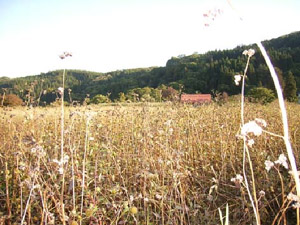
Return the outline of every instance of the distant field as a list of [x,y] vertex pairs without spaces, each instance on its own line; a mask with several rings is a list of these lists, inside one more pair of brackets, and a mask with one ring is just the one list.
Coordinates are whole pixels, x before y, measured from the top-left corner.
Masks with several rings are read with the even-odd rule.
[[[25,211],[27,211],[24,221],[28,224],[62,224],[62,216],[60,202],[62,186],[62,169],[64,169],[64,180],[63,201],[65,205],[65,219],[68,224],[76,225],[81,219],[83,224],[220,224],[218,207],[225,213],[225,205],[229,203],[230,224],[253,224],[254,215],[244,186],[235,184],[231,179],[242,173],[243,143],[237,136],[240,131],[240,104],[232,102],[220,106],[215,103],[198,107],[189,105],[163,104],[151,104],[91,106],[65,109],[64,142],[65,159],[63,165],[59,165],[61,140],[60,128],[60,108],[32,108],[0,109],[1,126],[0,131],[0,225],[6,220],[6,224],[20,224]],[[295,211],[290,208],[281,209],[282,205],[286,206],[286,202],[282,202],[282,194],[286,195],[292,190],[294,185],[287,170],[280,166],[267,172],[264,163],[267,159],[274,161],[278,159],[279,155],[286,152],[283,139],[264,133],[260,136],[254,138],[255,142],[250,151],[254,168],[257,192],[264,191],[265,195],[259,196],[259,202],[262,224],[272,224],[274,219],[282,225],[284,220],[293,225],[295,220]],[[266,131],[282,135],[281,120],[278,108],[278,104],[275,102],[266,106],[247,103],[245,109],[245,122],[259,118],[264,119],[267,123]],[[300,104],[287,104],[292,148],[299,164],[300,142]],[[80,203],[83,199],[82,216]]]

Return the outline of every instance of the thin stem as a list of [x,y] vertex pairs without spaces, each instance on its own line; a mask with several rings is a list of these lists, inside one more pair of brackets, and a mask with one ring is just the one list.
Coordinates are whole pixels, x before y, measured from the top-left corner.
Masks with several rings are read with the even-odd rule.
[[241,98],[241,126],[245,125],[244,124],[244,90],[245,78],[245,74],[242,79],[242,83]]
[[64,142],[64,86],[65,72],[65,68],[63,71],[63,78],[62,82],[63,82],[62,86],[63,90],[61,94],[61,161],[63,160],[64,154],[64,148],[63,150]]
[[25,208],[23,216],[21,221],[21,225],[24,223],[25,218],[27,210],[29,203],[32,193],[32,192],[34,188],[31,188],[27,202]]
[[83,205],[84,197],[85,180],[85,173],[86,157],[88,145],[88,133],[89,123],[89,119],[87,119],[86,124],[86,133],[85,138],[84,155],[83,161],[82,176],[82,183],[81,200],[81,206],[80,213],[81,217],[80,221],[80,225],[82,224]]
[[64,186],[65,180],[64,161],[64,88],[65,72],[65,68],[63,71],[63,76],[62,80],[63,84],[62,87],[63,89],[61,95],[61,160],[60,160],[62,168],[62,183],[60,199],[60,203],[62,214],[62,219],[63,225],[65,225],[65,219],[64,200]]
[[75,202],[76,204],[75,195],[75,181],[74,166],[74,149],[71,149],[71,155],[72,153],[71,157],[72,163],[71,161],[72,165],[72,188],[73,204],[73,210],[76,210],[76,206]]
[[[246,168],[245,169],[246,161],[246,152],[248,156],[247,148],[246,145],[246,141],[244,137],[243,158],[243,174],[245,182],[245,186],[247,190],[250,201],[254,211],[255,216],[257,223],[257,225],[260,225],[260,219],[259,221],[258,211],[253,199],[252,196],[247,179]],[[248,157],[249,162],[251,162],[249,156]],[[250,163],[248,164],[251,164],[251,168],[252,168],[252,164]],[[253,180],[253,175],[252,178]],[[257,200],[256,201],[257,203]]]
[[245,94],[244,93],[245,81],[246,75],[248,68],[250,60],[250,55],[247,60],[247,63],[245,67],[243,76],[242,81],[241,99],[241,123],[243,127],[244,124],[244,98]]
[[10,220],[11,218],[11,207],[9,193],[9,174],[8,165],[6,161],[5,163],[5,175],[6,191],[6,201],[7,211],[8,221],[7,219],[8,224],[11,224]]
[[[244,138],[243,141],[243,174],[245,182],[245,184],[248,194],[250,201],[254,211],[255,217],[256,220],[258,225],[260,224],[260,219],[258,207],[258,200],[257,200],[255,184],[253,169],[249,151],[246,144],[246,138]],[[251,56],[248,56],[247,61],[242,78],[241,100],[241,124],[242,128],[244,124],[244,98],[245,94],[244,91],[246,74],[248,69]],[[251,174],[252,184],[254,200],[253,200],[252,196],[247,179],[246,168],[246,153],[248,158]]]
[[249,165],[251,173],[252,184],[253,194],[255,205],[254,211],[256,211],[256,220],[258,225],[261,224],[259,211],[258,206],[258,202],[256,194],[256,190],[254,174],[253,169],[252,162],[250,156],[249,150],[247,146],[246,145],[245,143],[244,146],[246,148],[247,158],[248,156]]
[[[31,189],[30,190],[29,196],[25,207],[23,216],[21,221],[21,225],[23,225],[25,218],[28,207],[30,202],[31,196],[33,191],[36,187],[35,185],[36,177],[34,177],[34,178]],[[35,174],[34,176],[36,176]]]
[[264,130],[261,131],[265,133],[266,133],[272,136],[278,137],[284,139],[284,137],[280,135],[278,135],[274,133]]

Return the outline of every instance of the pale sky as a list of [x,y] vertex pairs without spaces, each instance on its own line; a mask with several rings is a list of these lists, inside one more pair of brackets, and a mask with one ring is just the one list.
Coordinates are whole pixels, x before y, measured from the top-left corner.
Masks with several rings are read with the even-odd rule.
[[[273,38],[296,31],[300,31],[300,0],[230,0],[235,9],[231,8],[226,0],[0,0],[0,76],[16,77],[31,75],[36,75],[61,68],[86,70],[98,72],[106,72],[131,68],[158,66],[164,66],[169,58],[182,54],[189,55],[195,52],[204,53],[210,50],[225,49],[230,49],[243,44],[251,44],[258,40],[264,40]],[[58,56],[64,51],[69,51],[73,53],[73,57],[61,61]],[[203,15],[212,12],[220,12],[214,21]],[[243,17],[243,21],[239,20],[238,13]],[[208,22],[210,26],[205,26]]]

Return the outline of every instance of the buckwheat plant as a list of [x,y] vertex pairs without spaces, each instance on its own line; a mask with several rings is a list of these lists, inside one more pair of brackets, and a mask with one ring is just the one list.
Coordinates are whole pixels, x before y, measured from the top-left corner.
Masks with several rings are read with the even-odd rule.
[[84,155],[82,165],[82,177],[81,194],[81,198],[80,215],[80,225],[82,224],[83,212],[84,197],[85,185],[86,164],[86,158],[88,151],[89,132],[89,129],[90,123],[92,119],[96,114],[95,112],[87,112],[85,113],[86,119],[86,124],[85,138],[84,151]]
[[[246,66],[243,75],[234,75],[234,81],[237,86],[242,82],[241,93],[241,131],[239,137],[244,141],[243,148],[243,173],[245,184],[248,194],[250,200],[253,208],[257,224],[261,224],[259,212],[258,207],[258,199],[257,201],[255,182],[253,169],[252,162],[249,151],[249,147],[251,148],[255,142],[254,139],[256,136],[260,136],[264,132],[271,135],[282,138],[284,139],[289,159],[292,169],[292,173],[295,179],[297,194],[298,192],[298,184],[299,178],[296,165],[295,160],[289,139],[288,135],[287,126],[287,120],[285,108],[280,109],[285,111],[282,114],[283,123],[284,127],[284,136],[278,135],[268,131],[264,130],[267,125],[266,121],[257,117],[255,120],[244,123],[244,90],[245,80],[250,58],[256,53],[253,49],[245,50],[245,51],[242,53],[248,57]],[[278,160],[274,162],[267,160],[265,162],[266,170],[268,171],[276,164],[281,165],[287,169],[288,167],[287,159],[282,153]],[[246,156],[248,161],[250,169],[251,174],[252,186],[252,195],[250,190],[245,167],[246,165]],[[283,181],[280,173],[278,169],[277,170],[278,174],[281,181],[283,202],[284,202],[284,192]],[[299,208],[295,207],[297,210],[297,224],[299,224]],[[279,103],[282,101],[284,107],[283,97],[281,101],[278,93]],[[277,75],[276,77],[278,82]],[[273,82],[276,84],[276,81]]]
[[[256,43],[262,55],[265,60],[269,70],[274,83],[278,98],[281,115],[283,126],[283,131],[284,135],[282,137],[286,147],[288,157],[292,170],[292,175],[294,179],[296,187],[297,195],[300,199],[300,181],[297,168],[295,157],[292,148],[289,135],[287,115],[282,91],[277,74],[276,73],[273,65],[264,47],[261,42],[262,41],[257,41]],[[243,112],[244,100],[244,81],[250,58],[255,52],[251,49],[243,51],[243,54],[248,55],[248,59],[244,74],[242,77],[243,82],[242,85],[241,115],[242,127],[244,126]],[[257,224],[260,224],[258,209],[255,191],[255,186],[253,178],[253,193],[256,205],[256,210],[255,214],[256,216]],[[243,19],[237,10],[232,4],[231,0],[227,0],[229,5],[238,15],[241,20]],[[299,225],[300,223],[299,207],[296,207],[297,211],[297,225]],[[239,76],[235,76],[235,83],[238,84]],[[244,139],[244,147],[247,151],[247,146],[245,143],[245,137]],[[249,157],[249,164],[251,168],[251,162]],[[250,192],[248,190],[249,196],[251,200]],[[275,135],[273,136],[281,137],[280,135]],[[252,205],[253,207],[253,201],[251,201]],[[246,182],[246,176],[245,179]],[[248,150],[247,153],[248,155]]]
[[[64,186],[65,180],[64,178],[65,176],[63,164],[62,162],[64,161],[64,98],[65,80],[65,67],[63,70],[62,85],[62,87],[59,87],[58,90],[61,97],[61,158],[60,163],[61,161],[60,170],[60,171],[62,175],[62,184],[61,191],[60,202],[62,213],[62,214],[63,220],[62,218],[63,225],[65,225],[65,219],[64,200],[63,202],[64,196]],[[63,52],[63,54],[59,55],[59,59],[60,57],[62,60],[68,57],[72,57],[72,54],[69,52]]]
[[[255,53],[255,49],[250,49],[248,50],[244,50],[242,54],[247,56],[247,62],[244,71],[243,75],[238,75],[240,74],[234,76],[234,81],[237,86],[242,82],[241,93],[241,132],[239,136],[237,136],[243,140],[243,175],[245,182],[245,186],[247,190],[250,201],[253,208],[257,224],[260,224],[260,219],[258,207],[258,199],[257,201],[255,182],[253,168],[251,159],[248,147],[252,147],[254,143],[254,139],[252,139],[252,136],[258,136],[262,134],[262,129],[261,125],[266,126],[266,122],[263,120],[258,118],[245,124],[244,121],[244,94],[245,80],[250,60],[250,59]],[[252,186],[252,195],[251,193],[249,185],[247,178],[246,169],[246,155],[249,165],[251,174]],[[252,196],[253,193],[253,198]]]

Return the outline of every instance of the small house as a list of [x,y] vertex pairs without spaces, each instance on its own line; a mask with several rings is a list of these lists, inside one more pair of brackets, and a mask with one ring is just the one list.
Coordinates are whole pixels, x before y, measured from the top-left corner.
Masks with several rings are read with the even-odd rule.
[[210,94],[182,94],[180,100],[183,103],[202,104],[205,103],[210,103],[212,98]]

